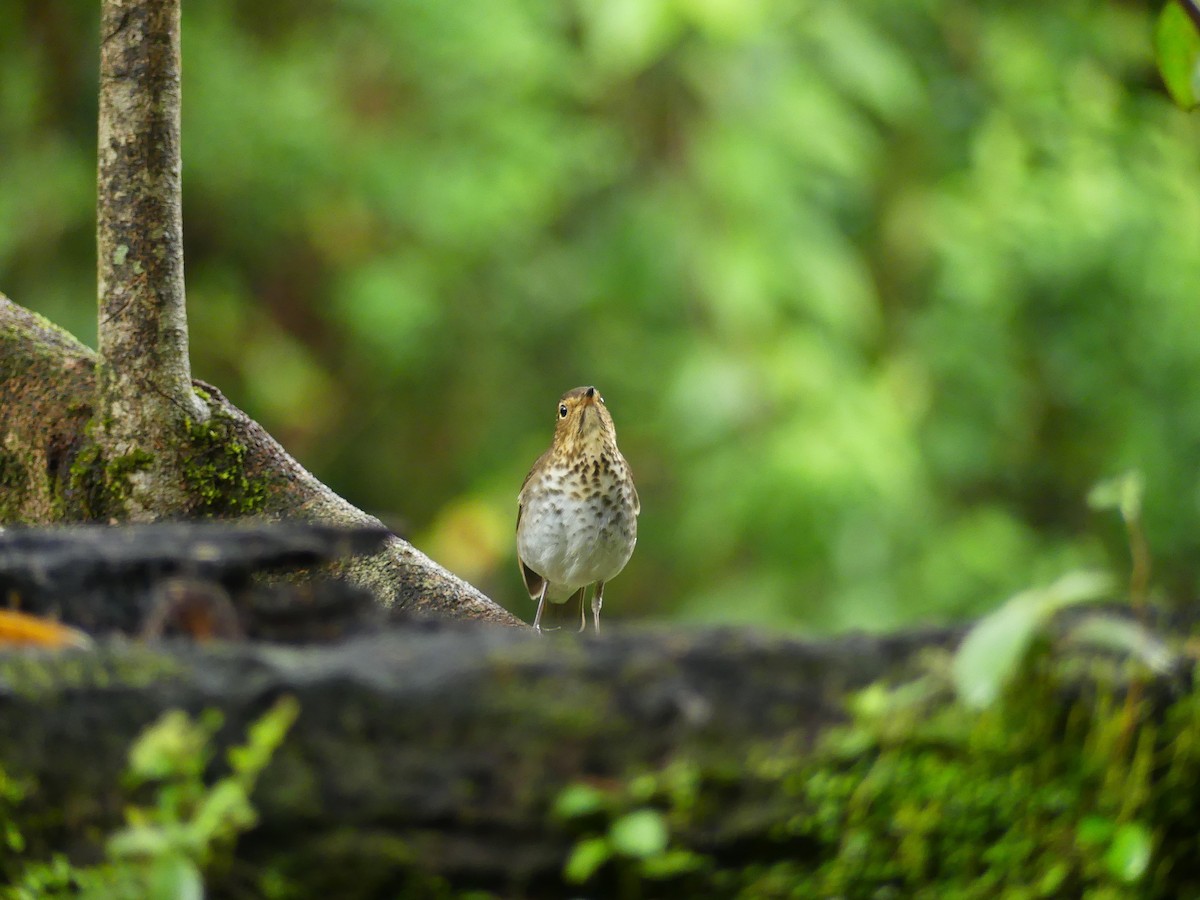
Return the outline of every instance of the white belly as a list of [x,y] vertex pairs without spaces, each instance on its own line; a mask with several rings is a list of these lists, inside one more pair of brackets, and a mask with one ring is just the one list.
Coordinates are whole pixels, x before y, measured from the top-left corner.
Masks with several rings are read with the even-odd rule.
[[628,501],[605,503],[601,494],[582,500],[572,499],[570,489],[543,491],[537,498],[527,497],[522,514],[522,525],[518,541],[518,551],[525,564],[548,581],[547,600],[563,602],[579,588],[616,577],[630,559],[636,542],[636,518]]

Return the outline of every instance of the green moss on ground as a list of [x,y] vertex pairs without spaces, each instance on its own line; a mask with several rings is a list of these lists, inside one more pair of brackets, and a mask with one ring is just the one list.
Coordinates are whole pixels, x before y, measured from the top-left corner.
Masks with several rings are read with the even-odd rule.
[[[968,711],[948,698],[912,705],[876,688],[872,711],[825,736],[814,751],[761,748],[736,772],[719,773],[679,760],[659,774],[632,779],[590,798],[584,794],[563,793],[557,814],[574,838],[564,870],[567,881],[587,891],[599,889],[646,897],[680,893],[695,897],[922,897],[957,898],[1090,896],[1100,898],[1200,896],[1200,860],[1195,851],[1200,825],[1200,695],[1190,692],[1157,707],[1145,699],[1122,700],[1094,692],[1065,707],[1063,697],[1079,689],[1065,684],[1047,654],[999,703],[983,712]],[[743,841],[723,799],[749,790],[761,794]],[[642,818],[642,845],[623,840],[618,824],[647,809],[664,825],[661,844]],[[760,840],[764,821],[771,839]]]
[[30,700],[53,702],[65,691],[75,690],[129,688],[136,689],[162,683],[181,674],[182,667],[163,654],[150,651],[136,645],[131,645],[118,654],[70,653],[54,655],[8,653],[0,654],[0,681],[8,693]]
[[[518,893],[631,897],[926,897],[947,898],[1036,897],[1159,898],[1200,895],[1200,697],[1187,677],[1148,683],[1123,695],[1099,686],[1124,683],[1118,671],[1082,676],[1079,667],[1041,648],[999,701],[980,711],[964,708],[935,677],[896,689],[875,687],[855,697],[851,722],[825,734],[814,748],[803,743],[760,745],[740,759],[675,758],[651,770],[573,784],[547,797],[547,761],[574,751],[561,745],[530,751],[529,790],[515,792],[517,806],[546,809],[543,840],[564,847],[561,872],[533,874],[530,885],[472,885],[493,888],[502,896]],[[256,861],[254,880],[279,897],[323,896],[347,870],[360,879],[364,898],[404,887],[432,896],[468,896],[427,864],[445,853],[439,831],[376,830],[339,829],[308,834],[297,848]],[[21,831],[15,810],[0,791],[0,836]],[[583,746],[594,729],[582,716],[557,722]],[[0,668],[0,677],[40,690],[37,675]],[[534,728],[545,710],[512,708],[525,730]],[[286,744],[278,762],[281,774],[289,769]],[[95,674],[83,672],[79,684],[95,684]],[[593,714],[606,704],[596,695]],[[439,849],[423,853],[423,840]]]

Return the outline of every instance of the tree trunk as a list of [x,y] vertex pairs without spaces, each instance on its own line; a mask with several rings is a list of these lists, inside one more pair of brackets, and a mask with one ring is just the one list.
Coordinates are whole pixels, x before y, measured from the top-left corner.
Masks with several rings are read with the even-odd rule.
[[111,489],[119,478],[125,516],[139,521],[177,512],[184,504],[188,488],[180,476],[183,461],[182,434],[208,418],[208,409],[194,393],[190,375],[183,267],[180,134],[180,0],[103,0],[101,21],[97,237],[99,324],[98,406],[94,432],[104,459],[124,463],[105,475]]
[[[273,518],[297,517],[334,525],[379,526],[378,521],[337,496],[292,459],[270,436],[211,387],[190,378],[184,286],[181,209],[179,0],[103,0],[101,22],[98,225],[99,358],[66,333],[0,296],[0,522],[47,523],[261,515]],[[337,568],[384,603],[450,618],[481,619],[515,626],[518,620],[395,536],[382,554],[337,564]]]

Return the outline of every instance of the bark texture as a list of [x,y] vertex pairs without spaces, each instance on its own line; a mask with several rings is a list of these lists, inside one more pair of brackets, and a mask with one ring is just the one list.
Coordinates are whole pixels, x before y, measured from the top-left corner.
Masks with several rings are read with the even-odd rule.
[[[121,458],[105,460],[94,455],[88,427],[94,415],[96,355],[66,332],[0,294],[0,523],[54,524],[108,519],[106,490],[97,487],[97,466],[106,467],[110,483],[129,469]],[[380,523],[333,492],[295,461],[269,434],[212,388],[197,385],[207,409],[207,422],[183,429],[174,439],[181,446],[180,470],[188,491],[171,513],[174,517],[205,516],[224,518],[255,514],[271,519],[297,518],[334,525],[382,527]],[[405,541],[393,535],[379,554],[338,564],[339,570],[386,605],[449,619],[476,619],[518,626],[519,621],[468,584],[445,570]]]
[[108,460],[136,456],[139,466],[126,473],[124,502],[129,519],[152,519],[177,508],[187,489],[180,476],[177,436],[186,424],[205,421],[207,410],[193,392],[190,375],[183,266],[180,133],[180,0],[103,0],[101,21],[97,237],[99,324],[99,412],[96,435]]

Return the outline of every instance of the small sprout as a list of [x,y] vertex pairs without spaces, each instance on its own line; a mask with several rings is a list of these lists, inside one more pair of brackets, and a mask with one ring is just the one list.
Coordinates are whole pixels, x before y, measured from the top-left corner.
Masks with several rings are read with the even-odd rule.
[[127,825],[109,838],[106,845],[108,859],[135,884],[150,888],[140,896],[167,897],[180,900],[203,897],[201,870],[211,859],[214,848],[231,843],[242,832],[256,824],[256,814],[249,800],[254,785],[299,713],[296,699],[285,696],[250,727],[245,745],[232,748],[227,755],[232,773],[211,785],[205,784],[204,775],[212,754],[211,743],[223,720],[219,711],[206,711],[197,722],[181,710],[169,711],[143,733],[131,749],[127,784],[138,785],[154,781],[157,786],[157,805],[131,807],[126,811]]
[[982,708],[990,705],[1013,675],[1025,656],[1037,631],[1059,610],[1072,606],[1103,599],[1111,595],[1113,588],[1111,577],[1101,572],[1078,571],[1067,574],[1048,587],[1023,591],[1013,596],[1001,607],[979,621],[964,638],[955,655],[952,669],[955,688],[961,700],[971,707]]
[[1168,647],[1147,629],[1137,622],[1105,615],[1093,615],[1081,622],[1071,630],[1069,638],[1072,642],[1121,652],[1140,661],[1153,671],[1160,674],[1170,672],[1177,658]]
[[227,754],[231,766],[244,783],[250,784],[267,765],[298,716],[300,708],[299,703],[294,697],[284,696],[278,700],[272,708],[249,726],[247,744],[231,748]]
[[1140,521],[1145,490],[1144,478],[1138,470],[1132,470],[1119,476],[1100,482],[1093,487],[1088,496],[1088,503],[1091,508],[1098,511],[1116,509],[1127,523]]

